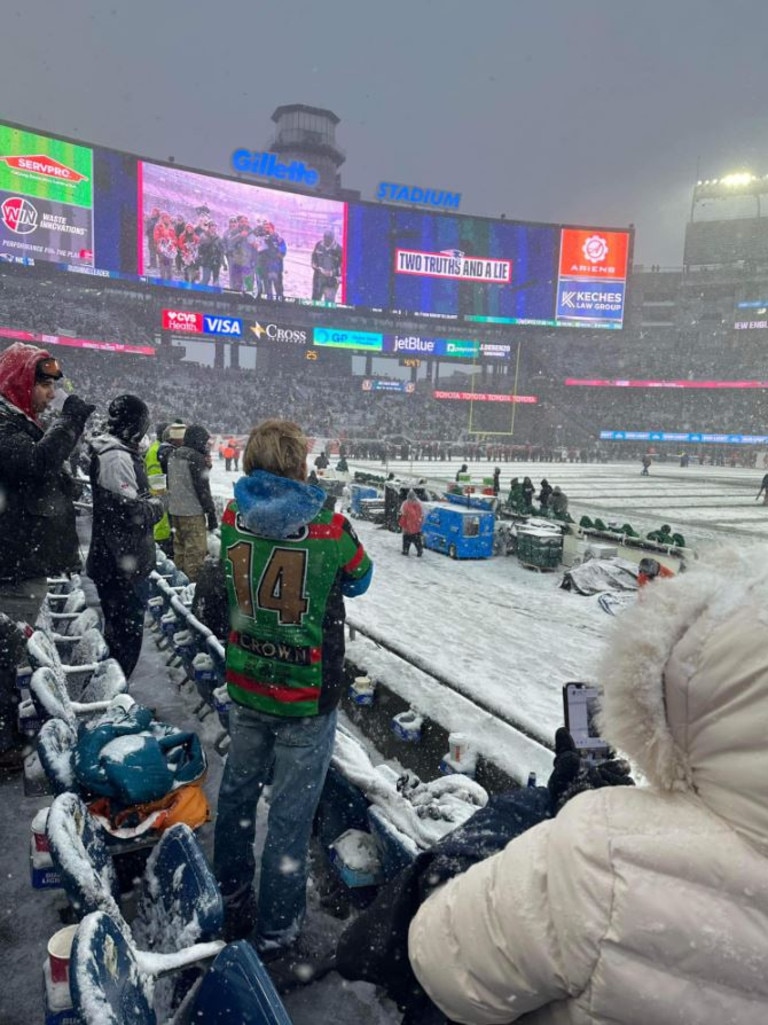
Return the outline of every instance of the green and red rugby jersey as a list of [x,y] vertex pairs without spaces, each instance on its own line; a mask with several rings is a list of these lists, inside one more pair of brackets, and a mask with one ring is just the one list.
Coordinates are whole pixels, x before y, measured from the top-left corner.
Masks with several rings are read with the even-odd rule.
[[246,529],[235,500],[228,503],[221,524],[221,557],[225,572],[230,621],[226,660],[226,680],[230,697],[237,703],[268,714],[287,717],[312,716],[330,712],[340,701],[343,679],[344,639],[344,593],[354,594],[356,581],[366,586],[373,566],[345,516],[322,509],[310,523],[285,540],[263,537]]

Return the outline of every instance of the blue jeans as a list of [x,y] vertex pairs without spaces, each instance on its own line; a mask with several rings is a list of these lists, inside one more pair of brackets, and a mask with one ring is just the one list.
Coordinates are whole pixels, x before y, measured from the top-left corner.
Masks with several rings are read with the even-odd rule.
[[308,873],[308,850],[313,820],[333,751],[337,714],[335,710],[327,715],[291,719],[272,716],[233,703],[229,720],[231,742],[219,792],[214,844],[214,872],[226,897],[251,884],[255,867],[254,850],[256,807],[263,788],[271,777],[271,791],[266,840],[262,856],[258,901],[258,947],[283,946],[297,938],[306,912],[306,888]]

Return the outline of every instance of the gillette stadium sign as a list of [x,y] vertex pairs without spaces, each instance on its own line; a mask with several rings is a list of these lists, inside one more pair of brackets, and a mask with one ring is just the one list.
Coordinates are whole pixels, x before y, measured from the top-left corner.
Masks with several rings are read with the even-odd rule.
[[233,169],[239,173],[249,173],[260,177],[284,181],[300,185],[311,186],[317,185],[319,180],[319,172],[315,169],[306,166],[302,161],[294,160],[289,164],[282,163],[274,153],[264,152],[253,152],[246,149],[237,149],[232,153],[231,162]]

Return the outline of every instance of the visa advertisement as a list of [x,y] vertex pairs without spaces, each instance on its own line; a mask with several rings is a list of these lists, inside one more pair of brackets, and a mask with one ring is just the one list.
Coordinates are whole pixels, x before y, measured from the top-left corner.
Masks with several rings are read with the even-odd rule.
[[60,262],[90,266],[94,262],[93,221],[93,158],[91,149],[0,124],[0,254],[27,257],[46,262]]

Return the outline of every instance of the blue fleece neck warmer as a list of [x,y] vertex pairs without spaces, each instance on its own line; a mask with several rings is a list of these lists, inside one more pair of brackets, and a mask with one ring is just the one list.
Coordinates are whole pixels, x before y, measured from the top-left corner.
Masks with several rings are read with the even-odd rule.
[[240,514],[247,529],[260,536],[279,539],[288,538],[313,519],[322,507],[327,494],[321,487],[279,476],[257,469],[235,482],[234,493]]

